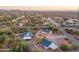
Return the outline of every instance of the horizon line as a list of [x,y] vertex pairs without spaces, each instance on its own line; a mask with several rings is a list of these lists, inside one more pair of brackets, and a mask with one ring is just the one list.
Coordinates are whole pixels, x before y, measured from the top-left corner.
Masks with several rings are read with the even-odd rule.
[[0,10],[24,10],[29,11],[27,10],[32,11],[77,11],[78,10],[78,6],[0,6]]

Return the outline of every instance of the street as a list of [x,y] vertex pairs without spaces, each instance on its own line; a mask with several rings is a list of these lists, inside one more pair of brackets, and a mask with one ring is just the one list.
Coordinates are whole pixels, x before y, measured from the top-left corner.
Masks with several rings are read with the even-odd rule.
[[50,18],[46,19],[53,25],[55,25],[66,37],[71,41],[73,45],[78,46],[79,46],[79,42],[76,38],[75,40],[75,37],[74,37],[70,34],[65,31],[64,27],[61,27],[59,23],[56,22]]

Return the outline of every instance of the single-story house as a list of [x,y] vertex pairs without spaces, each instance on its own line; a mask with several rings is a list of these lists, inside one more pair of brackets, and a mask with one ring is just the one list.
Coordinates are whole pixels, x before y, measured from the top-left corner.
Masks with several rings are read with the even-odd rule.
[[52,30],[46,28],[42,28],[40,31],[41,34],[51,34],[52,32]]
[[25,40],[29,40],[33,38],[33,33],[31,32],[25,32],[21,34],[22,39]]
[[76,19],[70,19],[66,21],[66,24],[70,24],[73,25],[78,23],[78,20]]
[[45,37],[45,35],[52,34],[52,30],[46,29],[41,29],[37,31],[35,35],[36,38],[42,36],[40,37]]
[[49,48],[53,49],[53,50],[58,48],[58,46],[53,42],[49,41],[46,39],[42,39],[41,44],[41,46],[45,48],[45,49],[49,49]]
[[41,30],[48,33],[52,32],[52,30],[44,28]]

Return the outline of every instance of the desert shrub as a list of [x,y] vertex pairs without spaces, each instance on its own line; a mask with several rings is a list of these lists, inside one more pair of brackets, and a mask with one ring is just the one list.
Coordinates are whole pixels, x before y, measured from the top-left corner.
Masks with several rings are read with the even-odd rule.
[[17,46],[14,46],[11,50],[11,51],[16,52],[29,52],[30,51],[28,46],[27,42],[23,41],[18,41],[16,45]]
[[60,49],[64,51],[67,51],[71,49],[72,48],[67,45],[64,44],[60,46]]

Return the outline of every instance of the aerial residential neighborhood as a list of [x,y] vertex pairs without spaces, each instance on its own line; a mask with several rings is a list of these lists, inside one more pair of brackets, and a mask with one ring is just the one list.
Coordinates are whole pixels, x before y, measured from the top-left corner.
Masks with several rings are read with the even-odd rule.
[[0,52],[79,52],[79,22],[78,15],[78,11],[34,11],[18,10],[0,10]]

